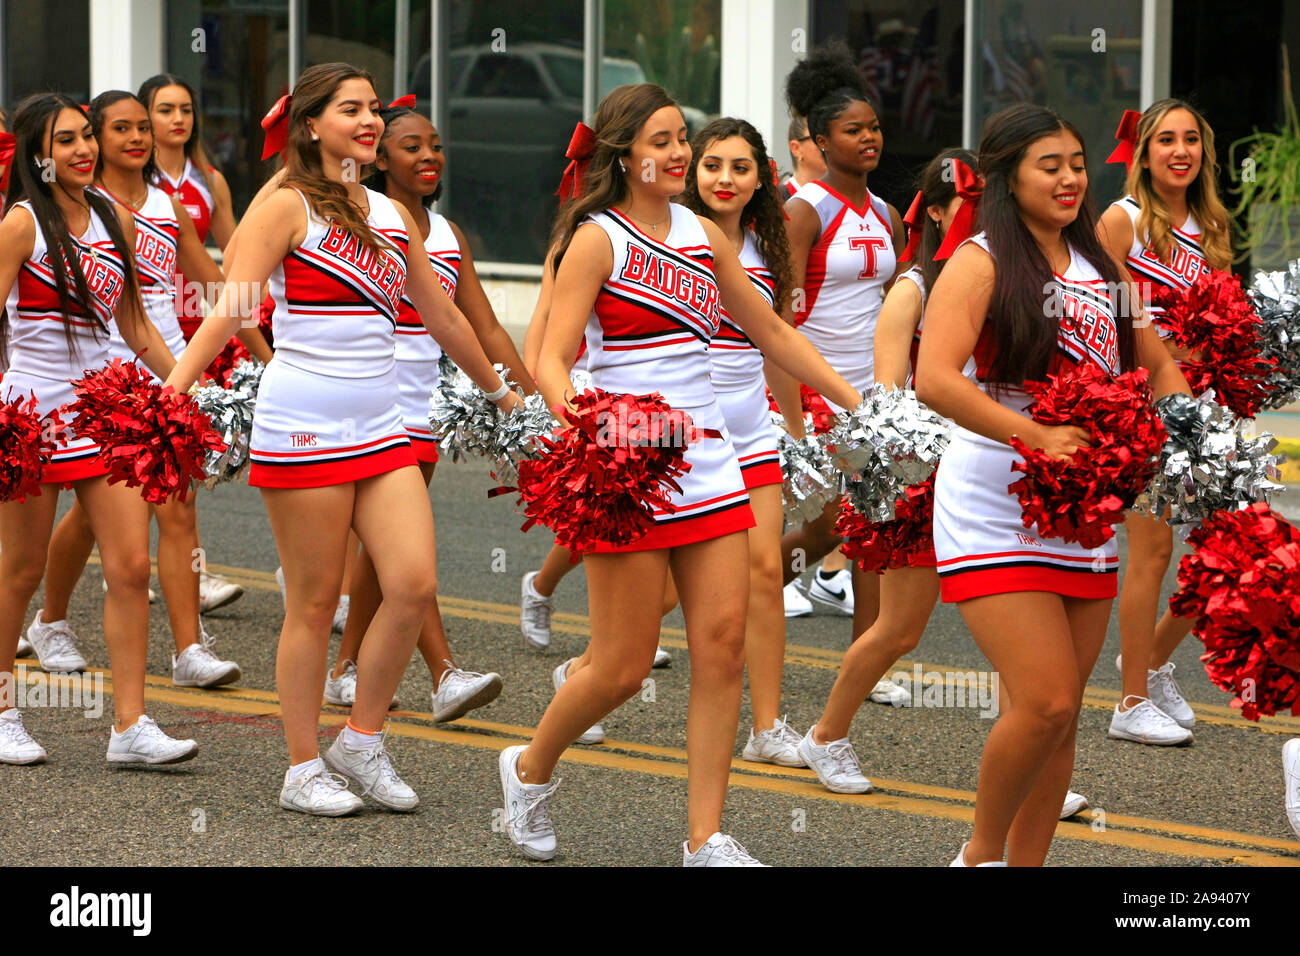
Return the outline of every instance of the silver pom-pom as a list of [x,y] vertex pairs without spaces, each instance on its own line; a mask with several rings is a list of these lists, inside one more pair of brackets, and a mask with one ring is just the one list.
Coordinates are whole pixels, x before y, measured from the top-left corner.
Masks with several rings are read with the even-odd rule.
[[504,484],[514,486],[518,483],[518,465],[522,460],[534,457],[538,452],[534,442],[538,436],[550,434],[557,423],[540,392],[523,397],[522,404],[508,414],[498,412],[500,422],[491,437],[491,448],[489,455],[497,460],[493,475]]
[[1195,526],[1219,510],[1238,510],[1255,501],[1267,501],[1271,494],[1284,488],[1275,481],[1279,456],[1271,454],[1278,441],[1268,432],[1248,438],[1232,412],[1208,398],[1195,399],[1181,392],[1162,397],[1156,404],[1169,436],[1161,454],[1160,470],[1149,489],[1135,502],[1134,510],[1160,517],[1168,507],[1171,526]]
[[[440,437],[439,446],[442,451],[451,453],[453,462],[470,455],[497,460],[498,479],[512,483],[517,476],[515,469],[519,461],[533,454],[533,441],[538,435],[550,433],[555,422],[541,393],[523,397],[521,406],[508,414],[498,409],[463,371],[453,365],[451,373],[442,379],[431,396],[429,417],[432,431]],[[497,364],[496,369],[508,383],[509,369]]]
[[249,462],[249,447],[258,386],[264,366],[260,363],[242,359],[230,373],[231,386],[228,390],[218,385],[207,385],[193,393],[198,408],[211,419],[213,429],[220,434],[227,447],[221,452],[209,451],[205,460],[205,470],[210,477],[204,484],[209,487],[219,483],[232,481],[242,477]]
[[880,522],[893,520],[896,500],[911,486],[922,482],[934,472],[950,438],[947,421],[918,401],[913,390],[891,388],[877,382],[865,394],[862,403],[851,411],[839,413],[825,439],[836,450],[831,454],[837,467],[845,473],[845,493],[855,509],[870,520]]
[[1300,260],[1291,260],[1284,272],[1256,273],[1254,284],[1249,294],[1261,323],[1258,333],[1261,343],[1261,356],[1275,359],[1277,366],[1265,382],[1269,395],[1262,407],[1266,409],[1278,409],[1300,398]]
[[826,506],[838,496],[840,488],[840,476],[821,436],[808,433],[801,439],[796,439],[782,431],[777,442],[783,478],[783,495],[784,513],[787,520],[794,523],[807,523],[820,518]]
[[573,368],[570,373],[570,378],[576,395],[594,387],[592,376],[587,370],[579,368]]

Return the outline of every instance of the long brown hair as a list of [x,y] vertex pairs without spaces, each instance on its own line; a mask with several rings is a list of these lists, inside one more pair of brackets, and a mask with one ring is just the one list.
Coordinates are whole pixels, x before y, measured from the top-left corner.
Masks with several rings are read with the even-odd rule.
[[325,220],[331,220],[351,233],[371,252],[378,255],[381,247],[393,249],[392,243],[375,233],[367,223],[365,213],[352,201],[343,185],[326,177],[323,170],[319,143],[313,141],[307,120],[321,115],[343,81],[360,77],[373,85],[373,79],[368,72],[345,63],[335,62],[308,67],[300,74],[294,88],[290,112],[283,185],[297,187],[306,198],[314,214]]
[[752,228],[756,235],[758,250],[775,281],[775,300],[778,311],[793,287],[789,242],[784,223],[783,207],[770,171],[772,167],[761,134],[748,121],[730,117],[721,117],[710,122],[699,131],[692,142],[692,159],[687,169],[684,192],[680,198],[680,203],[700,215],[713,219],[716,215],[699,194],[697,172],[698,164],[706,149],[715,142],[733,137],[742,137],[752,152],[758,176],[758,187],[741,212],[740,225],[742,229]]
[[1196,179],[1188,184],[1186,198],[1188,209],[1202,229],[1201,243],[1207,263],[1215,269],[1227,269],[1231,262],[1231,219],[1217,192],[1218,166],[1214,144],[1214,130],[1196,109],[1181,99],[1170,98],[1157,101],[1147,108],[1138,123],[1138,138],[1125,189],[1137,202],[1140,208],[1135,230],[1138,240],[1152,249],[1161,262],[1169,263],[1173,244],[1173,225],[1169,208],[1152,186],[1150,170],[1142,168],[1141,161],[1148,156],[1151,139],[1168,113],[1176,109],[1186,110],[1196,121],[1201,136],[1202,162]]
[[[996,267],[995,280],[986,321],[996,348],[987,379],[998,386],[1018,386],[1027,380],[1043,380],[1056,349],[1060,318],[1047,301],[1057,287],[1051,266],[1023,221],[1017,200],[1011,190],[1012,179],[1030,146],[1041,138],[1065,131],[1076,137],[1083,151],[1086,169],[1086,141],[1076,128],[1049,107],[1020,103],[994,114],[986,121],[978,152],[979,168],[986,181],[977,214],[977,228],[985,232]],[[1097,215],[1090,182],[1080,201],[1078,215],[1061,233],[1068,245],[1093,266],[1112,291],[1120,288],[1119,270],[1096,236]],[[1122,312],[1128,297],[1113,295],[1116,307],[1115,323],[1121,372],[1134,369],[1136,352],[1132,316]]]
[[967,165],[973,173],[979,174],[978,160],[970,151],[960,148],[947,148],[935,156],[922,171],[918,187],[922,195],[923,217],[922,232],[916,256],[916,264],[921,270],[926,290],[931,290],[946,261],[934,259],[944,238],[937,223],[931,218],[926,210],[932,206],[947,207],[957,195],[955,177],[952,172],[952,162],[959,160]]
[[[145,80],[138,89],[136,97],[145,107],[147,112],[151,115],[154,100],[159,90],[168,86],[176,86],[184,89],[190,98],[192,122],[191,133],[183,147],[184,153],[210,192],[213,188],[211,170],[216,166],[203,145],[201,117],[198,100],[193,87],[181,77],[168,73],[155,75]],[[145,181],[152,182],[151,178],[147,176]],[[157,170],[153,169],[153,175],[157,176]]]
[[594,143],[589,163],[583,177],[584,191],[581,197],[569,200],[558,212],[552,235],[551,245],[555,250],[552,267],[557,270],[579,225],[591,214],[611,208],[627,196],[628,189],[624,174],[619,168],[619,160],[627,155],[645,123],[660,108],[679,105],[661,87],[648,83],[618,86],[600,101],[593,121]]

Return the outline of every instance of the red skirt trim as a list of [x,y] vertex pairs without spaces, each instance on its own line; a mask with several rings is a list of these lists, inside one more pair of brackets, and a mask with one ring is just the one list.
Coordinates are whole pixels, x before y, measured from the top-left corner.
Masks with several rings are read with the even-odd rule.
[[956,603],[983,596],[1024,591],[1043,591],[1080,599],[1112,599],[1117,596],[1118,570],[1095,571],[1088,569],[1071,570],[1036,566],[1014,566],[1010,567],[996,567],[940,574],[941,600],[945,603]]
[[320,487],[357,481],[404,467],[417,465],[417,458],[410,445],[406,444],[373,453],[345,459],[307,464],[273,464],[255,461],[250,463],[248,482],[250,486],[280,488],[301,488]]
[[625,553],[673,548],[716,538],[751,528],[757,525],[747,499],[732,504],[723,505],[719,510],[694,517],[677,520],[661,520],[643,537],[628,545],[619,547],[606,544],[598,544],[589,552],[598,554],[613,553]]

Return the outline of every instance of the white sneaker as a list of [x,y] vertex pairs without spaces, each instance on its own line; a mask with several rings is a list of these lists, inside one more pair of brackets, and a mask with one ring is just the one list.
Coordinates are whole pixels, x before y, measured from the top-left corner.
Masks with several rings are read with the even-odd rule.
[[347,789],[347,780],[340,775],[328,772],[323,766],[314,773],[310,773],[291,781],[287,770],[278,803],[282,808],[314,815],[337,817],[352,814],[363,808],[363,801]]
[[1284,769],[1286,813],[1291,826],[1299,838],[1300,836],[1300,738],[1293,738],[1285,743],[1282,752]]
[[444,722],[454,720],[473,710],[486,705],[498,696],[502,688],[502,679],[497,673],[491,672],[484,674],[465,671],[453,666],[451,662],[444,660],[449,668],[443,674],[436,689],[432,694],[434,717],[435,722]]
[[86,670],[87,664],[75,645],[76,636],[66,621],[44,622],[43,610],[38,612],[27,632],[27,636],[38,656],[41,668],[51,672],[74,672]]
[[786,585],[783,590],[784,612],[786,618],[810,616],[813,612],[812,604],[799,589],[797,579]]
[[880,704],[891,705],[897,707],[909,706],[912,702],[911,692],[895,682],[887,678],[881,678],[869,694],[868,700]]
[[755,859],[732,837],[716,832],[694,853],[688,852],[689,841],[683,841],[683,867],[735,867],[750,866],[757,867],[766,866]]
[[1195,725],[1195,715],[1183,696],[1173,676],[1175,665],[1170,660],[1157,670],[1148,670],[1148,690],[1149,698],[1156,707],[1170,717],[1181,727],[1189,730]]
[[799,744],[802,738],[783,719],[779,718],[774,720],[772,728],[764,730],[756,734],[751,728],[749,739],[742,753],[742,759],[756,762],[771,763],[788,767],[806,767],[807,764],[799,752]]
[[199,573],[199,607],[200,613],[206,613],[229,604],[233,602],[243,595],[244,588],[217,575],[204,572]]
[[847,737],[819,746],[814,742],[812,727],[799,742],[798,750],[806,765],[813,769],[822,785],[831,792],[857,794],[871,792],[873,788],[871,781],[862,774],[858,757]]
[[174,739],[165,734],[150,717],[142,714],[134,724],[121,734],[112,728],[107,754],[107,761],[112,764],[140,764],[155,765],[179,763],[193,758],[197,752],[197,743],[190,739]]
[[1124,701],[1135,700],[1141,701],[1129,710],[1121,712],[1118,704],[1113,714],[1108,734],[1111,738],[1128,740],[1146,744],[1166,746],[1181,744],[1192,740],[1192,732],[1180,726],[1170,717],[1158,708],[1148,699],[1130,696]]
[[[150,604],[156,603],[157,599],[157,594],[152,588],[148,588],[148,599]],[[104,593],[107,593],[108,587],[106,580],[101,579],[102,589]]]
[[672,661],[671,653],[660,645],[656,649],[654,659],[652,664],[652,668],[659,669],[668,667]]
[[854,612],[854,598],[852,586],[852,578],[849,570],[845,568],[837,572],[829,579],[824,579],[819,571],[814,573],[808,588],[808,597],[812,600],[827,606],[843,615],[852,616]]
[[[961,867],[965,868],[971,866],[965,862],[964,854],[969,841],[963,843],[955,859],[949,865],[949,867]],[[990,861],[974,865],[977,867],[1005,867],[1008,865],[1003,861]]]
[[[598,744],[603,742],[605,738],[605,732],[602,724],[596,723],[577,739],[576,743],[587,744]],[[572,658],[558,665],[553,672],[553,684],[556,691],[565,683],[567,676],[567,667],[576,659]]]
[[381,804],[396,811],[407,812],[414,810],[419,804],[418,796],[396,773],[384,745],[384,738],[382,734],[377,745],[353,750],[346,746],[341,732],[323,758],[328,768],[362,786],[362,796],[369,796]]
[[550,799],[558,789],[561,780],[557,779],[548,784],[525,785],[518,777],[517,766],[519,755],[526,749],[524,745],[515,745],[503,749],[499,757],[499,773],[503,789],[506,831],[514,844],[528,857],[538,860],[551,860],[556,854],[557,841],[550,815]]
[[15,658],[23,658],[35,655],[35,649],[33,644],[24,636],[20,634],[15,653]]
[[350,607],[350,595],[341,595],[335,612],[332,624],[332,632],[342,634],[344,630],[349,613]]
[[[340,706],[352,706],[355,702],[357,674],[357,666],[355,661],[347,660],[344,664],[344,669],[341,675],[336,678],[327,674],[324,690],[324,699],[328,703]],[[395,694],[390,704],[390,709],[398,706],[398,698]]]
[[173,680],[174,686],[208,688],[222,686],[237,681],[242,674],[237,662],[220,660],[214,652],[215,639],[209,635],[200,622],[198,641],[186,648],[178,655],[172,655]]
[[1060,817],[1061,820],[1066,820],[1088,808],[1089,804],[1087,798],[1080,794],[1073,791],[1067,791],[1064,801]]
[[527,645],[540,650],[549,647],[551,639],[551,615],[553,608],[553,598],[543,596],[534,589],[533,582],[538,572],[530,572],[523,577],[521,584],[521,630]]
[[23,723],[21,714],[16,707],[0,713],[0,763],[15,765],[24,765],[42,763],[47,760],[47,753],[28,733]]
[[287,611],[287,592],[284,573],[282,567],[277,567],[275,574],[275,579],[282,597],[282,603]]

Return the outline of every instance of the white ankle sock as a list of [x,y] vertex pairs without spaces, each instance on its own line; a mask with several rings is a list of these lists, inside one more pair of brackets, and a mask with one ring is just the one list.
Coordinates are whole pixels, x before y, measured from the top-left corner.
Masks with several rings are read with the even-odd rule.
[[379,734],[368,734],[357,731],[346,725],[341,733],[344,746],[351,750],[367,749],[378,747],[383,737]]
[[318,770],[324,769],[324,765],[322,760],[318,755],[317,757],[305,762],[296,765],[292,765],[289,769],[289,780],[294,781],[310,775]]

